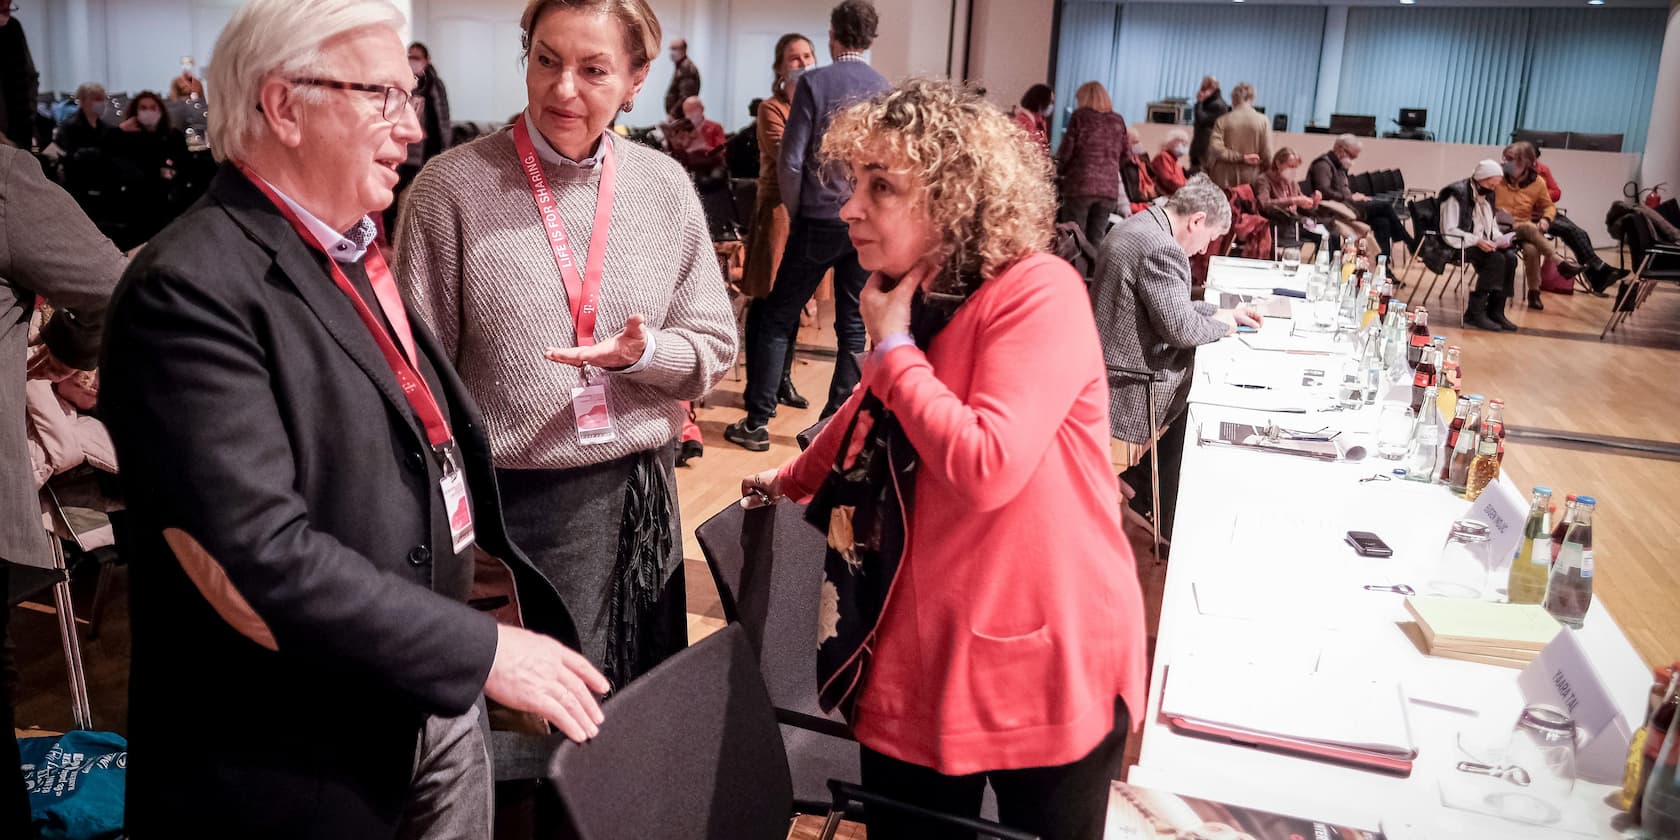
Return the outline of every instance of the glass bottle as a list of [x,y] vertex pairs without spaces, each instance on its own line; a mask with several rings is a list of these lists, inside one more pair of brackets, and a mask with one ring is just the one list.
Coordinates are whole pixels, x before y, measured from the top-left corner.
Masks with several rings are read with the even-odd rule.
[[1548,546],[1550,528],[1549,513],[1552,491],[1549,487],[1537,486],[1533,488],[1529,513],[1524,525],[1523,535],[1512,562],[1507,583],[1508,602],[1519,604],[1539,604],[1543,602],[1550,573],[1550,562]]
[[[1438,403],[1435,358],[1433,346],[1426,346],[1414,373],[1411,396],[1411,409],[1421,417],[1426,414],[1434,414]],[[1427,404],[1428,412],[1424,411]]]
[[1503,413],[1505,406],[1504,401],[1497,399],[1487,401],[1487,406],[1484,411],[1483,422],[1484,427],[1493,426],[1496,440],[1496,457],[1502,465],[1505,448],[1505,440],[1506,434]]
[[1378,282],[1370,282],[1366,290],[1366,305],[1359,324],[1361,330],[1369,328],[1371,324],[1379,318],[1379,313],[1382,303]]
[[1461,383],[1460,352],[1459,346],[1449,346],[1441,363],[1441,369],[1439,373],[1439,394],[1442,416],[1453,416]]
[[1408,314],[1405,302],[1395,301],[1390,304],[1388,319],[1383,329],[1384,347],[1383,357],[1385,371],[1389,372],[1391,380],[1403,369],[1405,342],[1408,332]]
[[1340,281],[1344,285],[1351,281],[1356,265],[1356,252],[1353,240],[1349,238],[1344,244],[1341,254],[1342,260],[1340,267]]
[[1497,480],[1499,473],[1497,427],[1488,423],[1483,422],[1473,457],[1469,464],[1467,472],[1466,487],[1462,497],[1470,501],[1475,501],[1487,486]]
[[[1673,703],[1663,706],[1670,711],[1660,748],[1647,775],[1639,812],[1641,826],[1645,836],[1654,840],[1680,840],[1680,713],[1675,713]],[[1649,753],[1652,738],[1648,738],[1646,748]]]
[[1582,625],[1592,599],[1592,582],[1594,571],[1594,560],[1592,544],[1592,517],[1596,501],[1590,496],[1577,496],[1574,518],[1565,535],[1557,562],[1552,568],[1544,608],[1557,620],[1578,630]]
[[1364,405],[1373,405],[1382,386],[1384,370],[1383,359],[1384,338],[1380,321],[1374,324],[1372,329],[1368,329],[1361,350],[1360,364],[1364,379]]
[[1407,469],[1405,479],[1427,483],[1433,482],[1440,453],[1440,425],[1424,415],[1420,415],[1413,440],[1407,454],[1405,462]]
[[1483,398],[1479,395],[1471,395],[1468,399],[1471,403],[1464,425],[1454,444],[1447,484],[1454,495],[1464,495],[1468,481],[1469,466],[1475,455],[1480,436],[1483,407]]
[[1418,307],[1408,336],[1407,357],[1407,365],[1414,370],[1421,360],[1423,349],[1430,344],[1432,338],[1428,325],[1428,311],[1423,307]]
[[1450,466],[1453,453],[1463,430],[1469,421],[1469,413],[1479,401],[1479,397],[1473,399],[1468,397],[1457,402],[1454,413],[1447,429],[1444,451],[1439,469],[1439,481],[1450,484]]
[[1640,820],[1645,786],[1666,737],[1666,728],[1659,723],[1659,715],[1667,718],[1671,724],[1680,685],[1680,661],[1671,666],[1653,669],[1653,684],[1648,703],[1647,717],[1631,739],[1627,766],[1624,777],[1622,804],[1636,823]]
[[1566,499],[1565,512],[1553,529],[1550,539],[1551,547],[1551,562],[1554,567],[1561,549],[1563,541],[1569,526],[1573,523],[1576,510],[1577,494],[1567,494]]

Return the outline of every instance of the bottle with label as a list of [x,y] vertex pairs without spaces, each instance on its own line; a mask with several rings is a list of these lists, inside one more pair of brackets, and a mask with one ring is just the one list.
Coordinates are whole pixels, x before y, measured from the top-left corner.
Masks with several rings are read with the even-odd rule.
[[1433,346],[1426,346],[1423,354],[1414,372],[1411,400],[1411,409],[1420,417],[1426,414],[1434,416],[1438,402],[1435,352]]
[[[1676,698],[1680,687],[1680,661],[1671,666],[1653,669],[1653,684],[1648,702],[1647,715],[1641,727],[1636,730],[1630,744],[1622,791],[1622,807],[1628,811],[1636,824],[1640,820],[1645,784],[1648,779],[1650,770],[1666,736],[1666,729],[1657,730],[1658,713],[1678,702]],[[1667,714],[1672,724],[1672,707]],[[1647,747],[1651,748],[1648,757]]]
[[1500,466],[1497,451],[1497,427],[1484,422],[1481,427],[1474,455],[1469,464],[1467,472],[1466,486],[1463,497],[1467,500],[1474,502],[1488,485],[1497,480]]
[[1497,446],[1496,456],[1502,464],[1505,435],[1505,426],[1503,416],[1505,405],[1501,399],[1491,399],[1486,401],[1482,412],[1481,423],[1484,428],[1492,427]]
[[1549,545],[1551,488],[1536,485],[1531,496],[1530,510],[1524,525],[1523,535],[1512,562],[1507,584],[1508,602],[1518,604],[1539,604],[1543,602],[1550,573]]
[[[1668,719],[1662,729],[1665,735],[1660,739],[1656,738],[1658,719],[1653,718],[1651,735],[1647,739],[1645,747],[1646,754],[1652,757],[1642,792],[1638,813],[1644,837],[1654,840],[1680,840],[1680,712],[1672,700],[1659,709],[1659,715],[1666,710]],[[1658,740],[1659,746],[1653,751],[1652,742]]]
[[1378,283],[1373,282],[1367,285],[1366,294],[1366,305],[1359,324],[1361,330],[1369,328],[1373,322],[1377,322],[1381,306],[1381,297]]
[[1550,536],[1551,562],[1554,568],[1561,549],[1564,537],[1569,527],[1574,522],[1577,500],[1577,494],[1567,494],[1564,515],[1559,519]]
[[[1418,415],[1408,452],[1405,457],[1406,479],[1426,483],[1433,483],[1440,454],[1441,433],[1438,421],[1431,413],[1426,412]],[[1426,403],[1432,402],[1435,397],[1435,387],[1427,388]]]
[[1424,307],[1419,307],[1410,329],[1408,337],[1407,354],[1407,366],[1414,370],[1420,362],[1424,348],[1430,344],[1432,336],[1428,324],[1428,313]]
[[1372,328],[1367,329],[1361,348],[1360,359],[1361,370],[1364,378],[1363,388],[1364,404],[1371,405],[1375,403],[1379,391],[1382,387],[1384,370],[1383,359],[1384,337],[1381,328],[1381,321],[1373,323]]
[[1356,266],[1356,252],[1353,240],[1349,238],[1344,244],[1341,252],[1342,262],[1340,268],[1340,279],[1343,284],[1351,282]]
[[1471,404],[1463,428],[1454,444],[1447,483],[1452,493],[1462,496],[1466,490],[1470,464],[1476,453],[1476,448],[1480,437],[1482,417],[1484,406],[1482,396],[1472,395],[1466,398]]
[[1456,346],[1449,346],[1443,359],[1439,376],[1439,395],[1442,415],[1446,417],[1453,416],[1461,383],[1460,358],[1460,348]]
[[1576,629],[1581,627],[1591,602],[1594,561],[1592,542],[1592,516],[1596,502],[1591,496],[1577,496],[1574,517],[1565,535],[1557,562],[1552,568],[1545,601],[1545,610],[1562,623]]
[[1405,350],[1409,327],[1408,319],[1409,313],[1404,302],[1395,301],[1391,303],[1383,333],[1384,343],[1383,357],[1385,370],[1391,380],[1397,379],[1401,374],[1410,372],[1404,368]]
[[1469,414],[1480,402],[1480,396],[1472,396],[1458,401],[1448,427],[1439,472],[1439,480],[1450,485],[1450,463],[1461,434],[1469,421]]

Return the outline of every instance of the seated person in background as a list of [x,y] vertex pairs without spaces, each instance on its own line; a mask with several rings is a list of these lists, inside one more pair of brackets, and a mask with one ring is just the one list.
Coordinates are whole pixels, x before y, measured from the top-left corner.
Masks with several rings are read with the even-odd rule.
[[1541,151],[1539,147],[1535,145],[1535,169],[1546,185],[1549,196],[1554,203],[1561,201],[1561,189],[1552,172],[1548,166],[1540,161]]
[[1207,172],[1215,184],[1228,191],[1239,185],[1252,183],[1272,156],[1270,124],[1266,117],[1254,109],[1255,89],[1245,81],[1234,88],[1231,97],[1231,110],[1217,119],[1209,136]]
[[202,99],[204,95],[203,82],[196,74],[194,65],[190,58],[183,59],[181,73],[170,81],[169,99],[173,101],[179,100]]
[[87,83],[80,86],[76,93],[78,108],[74,114],[57,128],[54,143],[69,157],[84,149],[103,149],[114,130],[100,119],[108,100],[105,89],[97,83]]
[[[1000,110],[951,82],[914,79],[834,116],[822,152],[856,183],[841,213],[858,243],[858,261],[872,273],[859,303],[874,345],[861,383],[808,450],[783,468],[746,477],[743,495],[815,497],[807,517],[829,528],[824,623],[819,630],[819,678],[825,705],[846,705],[861,749],[862,785],[880,794],[956,815],[978,816],[984,785],[992,785],[1004,824],[1053,840],[1100,837],[1128,731],[1143,712],[1145,668],[1142,604],[1132,551],[1121,529],[1120,498],[1107,444],[1107,387],[1097,331],[1081,277],[1064,261],[1046,253],[1055,196],[1042,174],[1044,160]],[[919,840],[953,835],[905,814],[871,812],[869,840]],[[896,592],[881,612],[871,608],[856,584],[877,577]]]
[[[1519,141],[1504,148],[1503,177],[1494,194],[1495,209],[1511,216],[1511,229],[1520,250],[1527,279],[1529,308],[1539,310],[1544,308],[1540,298],[1540,280],[1543,261],[1559,256],[1545,233],[1554,227],[1560,218],[1544,184],[1533,168],[1533,144]],[[1558,268],[1561,275],[1572,278],[1583,271],[1579,263],[1563,260]]]
[[[1393,266],[1392,243],[1398,241],[1415,250],[1418,238],[1406,229],[1393,205],[1386,202],[1372,201],[1367,195],[1353,192],[1349,186],[1348,167],[1362,152],[1362,142],[1352,134],[1343,134],[1336,139],[1331,150],[1315,159],[1309,167],[1310,187],[1327,202],[1334,202],[1351,211],[1354,217],[1367,223],[1377,245],[1377,253],[1389,258],[1389,264]],[[1340,208],[1331,208],[1340,215]]]
[[1565,263],[1559,270],[1566,277],[1572,277],[1584,270],[1594,293],[1601,293],[1629,272],[1609,266],[1593,248],[1589,235],[1566,216],[1560,215],[1537,169],[1538,149],[1529,142],[1517,142],[1506,147],[1503,152],[1505,176],[1495,191],[1495,207],[1510,214],[1519,240],[1525,243],[1524,256],[1529,278],[1529,306],[1536,309],[1542,308],[1535,293],[1541,256],[1552,256],[1553,248],[1544,235],[1548,231],[1575,254],[1578,264]]
[[[1278,226],[1294,226],[1299,232],[1299,242],[1303,248],[1302,261],[1310,261],[1318,248],[1322,246],[1325,229],[1313,218],[1322,197],[1316,192],[1309,196],[1301,193],[1297,180],[1298,170],[1302,163],[1300,156],[1290,147],[1282,147],[1275,152],[1266,171],[1253,184],[1256,199],[1263,215]],[[1309,244],[1314,249],[1310,252],[1305,249]]]
[[147,239],[173,220],[177,208],[171,205],[171,193],[177,174],[177,168],[187,160],[188,154],[184,134],[173,126],[162,98],[150,90],[135,95],[130,105],[131,115],[109,139],[109,151],[125,169],[138,204],[136,222],[142,230],[137,233],[139,240]]
[[1441,238],[1450,246],[1462,250],[1464,264],[1474,267],[1476,278],[1464,316],[1464,326],[1491,331],[1516,331],[1517,327],[1504,317],[1504,307],[1514,288],[1514,275],[1517,258],[1513,246],[1514,237],[1499,230],[1492,201],[1496,189],[1504,177],[1502,165],[1492,160],[1483,160],[1476,166],[1471,177],[1448,185],[1439,193]]
[[1189,135],[1181,129],[1175,129],[1169,132],[1156,155],[1150,158],[1149,169],[1159,194],[1168,197],[1182,187],[1186,180],[1186,175],[1180,160],[1188,154]]
[[[1156,525],[1164,539],[1171,536],[1187,413],[1185,409],[1195,348],[1235,333],[1238,323],[1259,327],[1260,318],[1246,311],[1219,313],[1214,303],[1192,300],[1190,257],[1204,251],[1231,228],[1231,206],[1223,192],[1204,175],[1198,173],[1162,205],[1150,207],[1118,224],[1103,242],[1090,288],[1094,311],[1109,372],[1111,436],[1131,445],[1130,468],[1121,477],[1130,487],[1139,489],[1130,502],[1139,514],[1157,510]],[[1145,489],[1150,487],[1147,443],[1159,434],[1161,500],[1151,499]],[[1147,399],[1153,395],[1159,429],[1150,426]]]
[[681,103],[683,118],[673,122],[667,132],[671,154],[689,171],[696,174],[709,174],[723,165],[727,136],[721,124],[706,119],[703,104],[698,96],[690,96]]
[[1122,159],[1121,170],[1122,184],[1132,212],[1140,211],[1154,200],[1158,193],[1149,170],[1148,161],[1140,136],[1135,129],[1128,129],[1129,148]]

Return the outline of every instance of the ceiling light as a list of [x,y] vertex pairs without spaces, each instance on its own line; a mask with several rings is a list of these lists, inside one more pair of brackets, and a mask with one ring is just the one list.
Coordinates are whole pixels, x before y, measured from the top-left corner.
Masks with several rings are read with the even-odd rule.
[[1400,0],[1401,5],[1414,5],[1417,0]]
[[1605,5],[1605,0],[1587,0],[1588,5],[1595,6],[1600,6]]

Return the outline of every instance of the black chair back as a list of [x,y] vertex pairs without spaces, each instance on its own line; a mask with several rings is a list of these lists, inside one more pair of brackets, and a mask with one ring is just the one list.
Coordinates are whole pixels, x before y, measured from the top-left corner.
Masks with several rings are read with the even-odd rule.
[[850,739],[848,727],[837,713],[823,713],[817,701],[816,638],[827,537],[805,521],[805,506],[785,500],[776,505],[748,510],[733,503],[698,527],[696,537],[716,583],[726,619],[738,625],[757,654],[762,676],[780,721],[797,802],[808,807],[818,806],[827,799],[826,781],[832,779],[855,781],[861,779],[857,744]]
[[796,435],[796,441],[801,451],[807,450],[833,417],[829,416],[819,420]]
[[731,184],[736,218],[740,225],[743,238],[750,238],[755,217],[758,183],[755,178],[733,178]]
[[786,835],[793,801],[788,769],[772,708],[743,629],[731,625],[678,653],[622,690],[603,708],[606,719],[598,736],[587,743],[564,742],[554,753],[548,774],[566,812],[566,837],[578,840],[625,840],[647,838],[666,840],[779,840]]
[[1371,174],[1367,172],[1360,173],[1349,175],[1349,189],[1353,192],[1362,193],[1368,196],[1374,193]]

